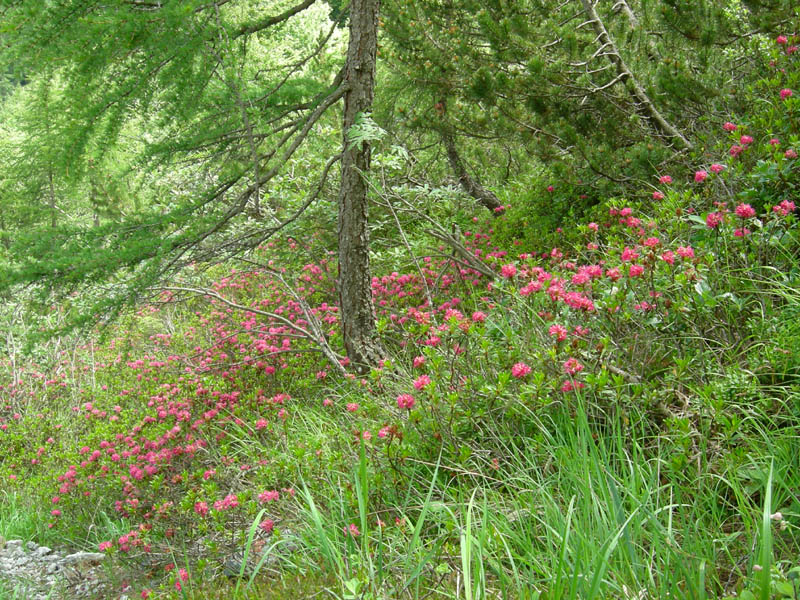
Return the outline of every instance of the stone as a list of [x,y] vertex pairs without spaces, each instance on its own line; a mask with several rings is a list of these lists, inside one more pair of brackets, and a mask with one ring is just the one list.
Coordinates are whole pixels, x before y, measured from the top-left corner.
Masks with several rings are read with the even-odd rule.
[[105,554],[90,552],[77,552],[66,556],[60,561],[63,565],[73,565],[80,564],[99,565],[105,558]]

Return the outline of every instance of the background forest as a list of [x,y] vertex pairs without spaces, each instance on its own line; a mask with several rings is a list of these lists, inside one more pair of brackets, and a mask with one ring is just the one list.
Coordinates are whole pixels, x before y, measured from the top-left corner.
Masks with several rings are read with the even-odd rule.
[[[0,0],[0,550],[12,538],[105,554],[102,598],[245,598],[328,597],[344,599],[800,598],[800,50],[800,7],[789,0],[169,0]],[[30,598],[36,585],[0,574],[0,598]],[[51,598],[75,598],[74,581],[46,590]]]

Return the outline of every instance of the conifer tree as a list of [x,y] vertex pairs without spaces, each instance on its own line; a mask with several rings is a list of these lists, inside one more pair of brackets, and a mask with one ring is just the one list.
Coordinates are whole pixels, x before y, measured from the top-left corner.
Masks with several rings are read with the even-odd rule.
[[[263,202],[268,188],[337,102],[345,99],[344,133],[359,114],[370,110],[373,94],[377,30],[377,0],[354,0],[347,11],[338,6],[337,22],[328,20],[329,7],[316,0],[159,1],[132,0],[50,2],[33,0],[5,5],[2,67],[15,69],[51,95],[52,118],[43,114],[38,121],[44,132],[24,139],[31,148],[58,148],[58,159],[50,173],[79,181],[85,196],[80,210],[64,223],[51,218],[48,231],[35,227],[16,232],[0,279],[0,288],[7,290],[18,283],[36,283],[45,293],[83,291],[83,308],[73,325],[93,321],[98,315],[118,312],[123,302],[136,299],[185,265],[198,261],[220,261],[258,246],[296,219],[317,197],[335,161],[343,160],[339,215],[341,315],[347,351],[355,363],[371,363],[379,359],[372,308],[368,256],[366,189],[360,181],[369,167],[369,144],[343,150],[318,164],[321,181],[298,206]],[[139,179],[151,178],[150,198],[124,213],[109,206],[113,196],[103,178],[104,160],[136,126],[140,151],[134,171]],[[350,47],[345,57],[335,32],[350,15]],[[173,178],[181,173],[179,186],[161,186],[158,177]],[[49,187],[50,209],[57,208],[56,183]],[[36,194],[19,188],[14,192],[22,203]],[[103,283],[103,294],[91,296],[92,285]],[[62,86],[47,88],[55,76]]]

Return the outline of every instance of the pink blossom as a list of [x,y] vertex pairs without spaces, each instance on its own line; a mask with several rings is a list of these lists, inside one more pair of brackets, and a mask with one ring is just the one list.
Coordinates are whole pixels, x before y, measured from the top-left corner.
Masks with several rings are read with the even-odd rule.
[[736,145],[732,145],[729,151],[730,156],[735,157],[742,153],[744,149],[742,146]]
[[597,232],[599,228],[598,224],[595,222],[591,222],[587,225],[588,229],[589,229],[594,232]]
[[797,152],[793,149],[790,148],[785,151],[784,156],[785,158],[790,159],[796,159],[798,156]]
[[724,216],[720,213],[716,212],[712,212],[707,215],[706,220],[706,225],[710,228],[717,228],[722,222]]
[[482,323],[486,321],[487,316],[485,312],[480,311],[476,311],[472,313],[471,318],[473,322],[478,322]]
[[788,38],[784,35],[778,35],[775,41],[777,45],[784,45],[788,43]]
[[431,383],[431,380],[429,376],[425,374],[423,374],[416,379],[413,383],[413,385],[417,390],[421,390]]
[[350,536],[354,538],[359,536],[360,532],[358,528],[355,524],[351,524],[343,529],[345,536]]
[[750,144],[754,141],[752,137],[748,135],[742,135],[739,140],[741,145],[746,146]]
[[112,547],[112,542],[110,541],[104,541],[99,543],[98,547],[100,552],[104,552]]
[[416,356],[413,360],[413,365],[415,368],[419,368],[423,366],[426,362],[426,358],[423,356]]
[[629,275],[631,277],[636,277],[640,276],[643,272],[645,268],[641,265],[637,264],[633,264],[630,266]]
[[664,197],[665,197],[663,193],[657,190],[653,192],[652,196],[653,200],[659,201],[664,199]]
[[265,429],[268,425],[268,421],[263,418],[259,418],[261,419],[258,419],[255,425],[255,429],[260,430]]
[[785,100],[793,95],[793,93],[791,89],[785,88],[779,91],[780,99]]
[[673,265],[675,261],[675,256],[673,252],[671,251],[665,251],[661,256],[660,258],[665,262],[670,265]]
[[782,216],[786,216],[796,210],[796,207],[794,202],[787,200],[783,200],[781,203],[772,207],[773,212],[777,214],[781,214]]
[[735,209],[735,214],[739,217],[743,219],[751,218],[755,216],[756,212],[750,204],[743,204],[738,205]]
[[672,179],[670,175],[664,175],[659,178],[659,182],[662,184],[670,184],[672,183]]
[[502,266],[501,269],[501,273],[504,277],[509,278],[513,278],[516,274],[517,270],[515,265],[510,263]]
[[658,238],[654,237],[648,237],[643,243],[644,246],[649,247],[654,247],[660,244],[660,240]]
[[708,174],[705,170],[699,170],[695,172],[694,177],[695,182],[701,183],[702,182],[707,178]]
[[621,260],[624,262],[628,262],[636,259],[639,255],[632,249],[626,246],[623,251],[621,255]]
[[265,490],[258,495],[258,500],[262,503],[266,503],[274,501],[279,499],[279,492],[276,490]]
[[209,510],[208,506],[206,502],[197,502],[194,506],[194,510],[198,515],[202,516],[206,516]]
[[694,257],[694,249],[690,246],[681,246],[676,249],[676,253],[681,257],[685,259]]
[[564,326],[556,324],[552,324],[549,329],[549,335],[556,338],[557,341],[564,341],[567,337],[567,330]]
[[397,397],[397,402],[398,408],[411,410],[415,404],[415,398],[410,394],[402,394]]
[[725,122],[722,127],[725,131],[730,132],[734,131],[737,129],[737,125],[731,122]]
[[745,228],[737,228],[734,232],[734,236],[739,237],[744,237],[750,234],[751,232],[749,229]]
[[522,378],[531,372],[531,367],[523,362],[518,362],[512,366],[511,372],[514,377],[518,379]]
[[721,172],[725,169],[724,165],[717,163],[715,163],[710,166],[711,173],[718,174]]
[[621,276],[621,272],[619,268],[611,268],[606,270],[606,276],[613,281],[617,281]]
[[577,359],[573,358],[569,358],[563,365],[564,372],[570,375],[575,375],[584,369],[584,367]]
[[769,144],[772,146],[776,146],[780,144],[780,140],[776,138],[773,138],[769,140]]
[[360,404],[352,402],[354,403],[348,403],[346,406],[346,410],[349,412],[355,412],[359,409],[359,405]]
[[267,533],[271,533],[273,531],[274,527],[274,522],[270,519],[266,519],[259,524],[259,528],[263,531]]

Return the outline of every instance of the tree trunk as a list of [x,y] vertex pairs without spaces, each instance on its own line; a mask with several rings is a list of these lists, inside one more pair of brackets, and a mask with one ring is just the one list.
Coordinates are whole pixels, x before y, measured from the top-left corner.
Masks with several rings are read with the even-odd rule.
[[339,249],[339,272],[338,281],[343,340],[348,358],[359,371],[364,371],[381,360],[385,356],[376,330],[370,278],[367,183],[364,179],[370,168],[370,148],[368,143],[349,147],[347,133],[354,124],[357,115],[370,110],[374,96],[379,0],[352,0],[350,10],[349,43],[345,68],[345,77],[348,87],[344,97],[343,131],[344,145],[339,203],[338,239]]

